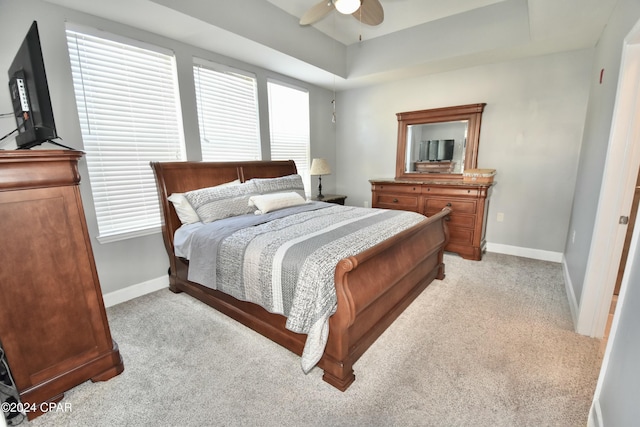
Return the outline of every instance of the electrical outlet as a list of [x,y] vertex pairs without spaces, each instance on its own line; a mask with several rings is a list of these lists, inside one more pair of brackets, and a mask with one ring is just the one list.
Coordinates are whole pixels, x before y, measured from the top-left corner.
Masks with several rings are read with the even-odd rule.
[[497,222],[503,222],[504,220],[504,213],[500,212],[498,213],[497,214]]
[[364,201],[364,206],[365,208],[369,208],[370,206],[370,202],[368,201]]

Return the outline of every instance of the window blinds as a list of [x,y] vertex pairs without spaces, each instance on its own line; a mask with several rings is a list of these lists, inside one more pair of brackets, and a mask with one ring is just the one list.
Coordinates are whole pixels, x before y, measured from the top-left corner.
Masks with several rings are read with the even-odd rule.
[[261,156],[256,79],[252,76],[229,70],[215,70],[202,65],[194,65],[194,77],[200,134],[202,155],[203,160],[210,161],[227,161],[260,160]]
[[268,81],[270,139],[271,160],[287,160],[291,159],[295,161],[298,172],[303,178],[307,195],[311,194],[309,169],[310,165],[309,157],[310,135],[309,102],[309,95],[307,91],[299,89],[272,81]]
[[174,59],[173,55],[118,42],[67,29],[67,39],[77,105],[99,230],[99,240],[104,242],[157,231],[161,221],[155,181],[148,162],[185,160],[185,155]]

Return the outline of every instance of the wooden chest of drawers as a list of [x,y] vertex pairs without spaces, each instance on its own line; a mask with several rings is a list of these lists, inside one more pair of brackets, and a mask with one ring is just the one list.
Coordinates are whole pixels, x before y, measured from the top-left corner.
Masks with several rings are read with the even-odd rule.
[[414,211],[429,216],[436,213],[446,206],[453,209],[448,221],[450,238],[445,250],[457,253],[466,259],[481,260],[484,251],[486,246],[485,233],[489,199],[492,184],[482,183],[465,183],[461,181],[442,182],[432,181],[423,181],[417,182],[393,180],[371,180],[372,190],[372,207]]
[[26,413],[30,420],[48,408],[47,402],[58,402],[67,390],[90,379],[94,381],[105,381],[122,372],[124,367],[118,348],[111,336],[92,250],[78,184],[80,180],[77,164],[83,153],[77,151],[55,150],[8,150],[0,152],[0,229],[4,244],[2,268],[0,268],[0,338],[22,405],[34,409]]

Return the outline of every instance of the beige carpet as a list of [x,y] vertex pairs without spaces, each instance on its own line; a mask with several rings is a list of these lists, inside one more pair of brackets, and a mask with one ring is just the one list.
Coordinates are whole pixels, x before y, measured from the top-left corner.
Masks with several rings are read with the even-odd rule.
[[46,414],[30,423],[34,426],[184,426],[585,426],[599,370],[598,341],[573,333],[560,264],[487,253],[482,262],[465,261],[454,255],[446,255],[446,280],[434,282],[385,333],[355,365],[356,382],[343,394],[322,381],[318,368],[305,377],[296,356],[187,295],[163,290],[108,309],[113,338],[118,342],[125,364],[124,373],[105,383],[85,383],[67,393],[62,403],[69,403],[72,411]]

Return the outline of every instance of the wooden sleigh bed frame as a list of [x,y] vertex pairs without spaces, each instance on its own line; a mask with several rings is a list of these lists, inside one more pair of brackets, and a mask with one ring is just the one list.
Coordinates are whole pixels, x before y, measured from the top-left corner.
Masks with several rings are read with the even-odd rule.
[[[339,261],[335,273],[335,283],[337,295],[337,311],[330,317],[328,341],[323,355],[317,366],[324,370],[323,380],[342,391],[346,390],[355,379],[353,365],[365,351],[424,289],[435,279],[444,279],[443,249],[449,239],[445,220],[450,211],[446,209],[441,212],[389,239],[359,254]],[[273,178],[297,173],[294,161],[251,161],[247,162],[152,162],[151,166],[155,174],[163,218],[162,233],[170,264],[170,290],[177,293],[184,291],[295,353],[301,356],[307,336],[286,330],[284,316],[268,312],[260,306],[239,300],[220,292],[187,280],[189,264],[187,260],[175,256],[173,243],[174,233],[182,225],[172,205],[167,199],[169,195],[217,185],[238,179],[243,182],[253,178]]]

